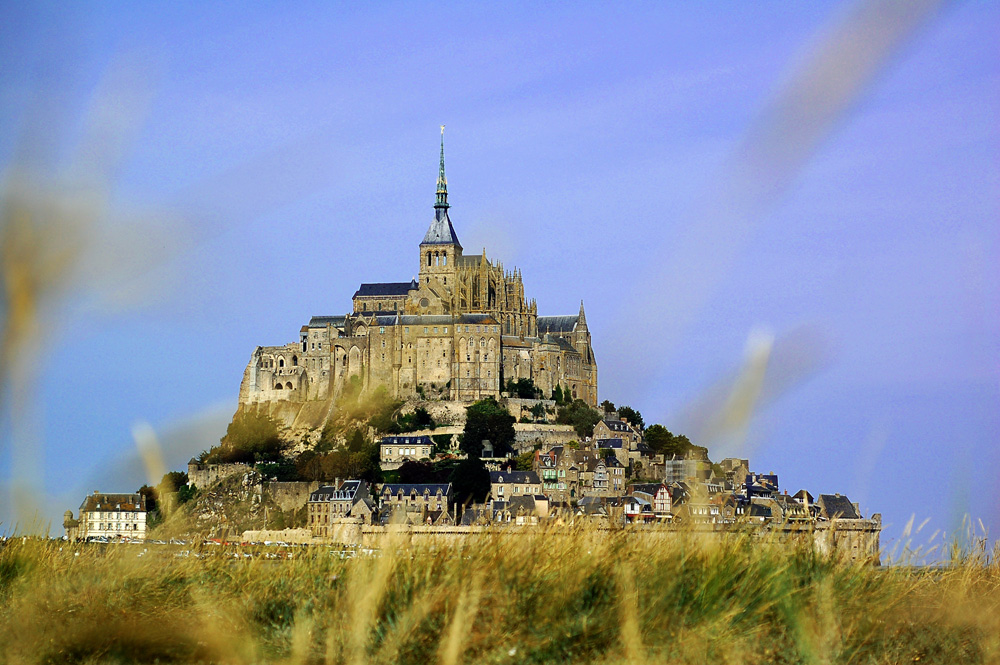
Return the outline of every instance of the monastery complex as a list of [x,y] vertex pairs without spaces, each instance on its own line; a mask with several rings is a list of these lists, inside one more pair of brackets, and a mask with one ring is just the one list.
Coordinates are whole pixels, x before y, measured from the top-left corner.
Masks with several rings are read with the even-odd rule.
[[419,246],[419,277],[408,282],[361,284],[353,297],[351,313],[338,316],[315,316],[301,328],[298,341],[281,346],[256,347],[244,374],[240,392],[240,404],[285,401],[301,402],[336,398],[349,382],[359,382],[364,392],[382,386],[399,399],[422,395],[460,401],[498,397],[508,380],[529,379],[547,396],[558,386],[571,396],[597,406],[597,368],[582,301],[578,315],[538,317],[535,299],[526,299],[520,272],[489,260],[485,254],[466,255],[450,220],[442,129],[441,151],[434,216]]

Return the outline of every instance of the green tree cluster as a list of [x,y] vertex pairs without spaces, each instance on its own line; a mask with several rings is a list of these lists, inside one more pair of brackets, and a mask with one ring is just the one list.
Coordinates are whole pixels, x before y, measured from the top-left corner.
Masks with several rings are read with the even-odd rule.
[[277,422],[266,414],[254,409],[238,412],[228,427],[226,435],[222,437],[220,444],[201,456],[202,461],[209,463],[241,463],[252,464],[258,462],[276,462],[281,460],[286,444],[280,434]]
[[632,425],[639,429],[641,431],[644,427],[644,422],[641,414],[636,410],[628,406],[622,406],[617,409],[619,418],[627,420]]
[[503,456],[511,452],[515,436],[514,424],[516,420],[511,414],[492,397],[471,404],[466,410],[466,422],[461,445],[463,451],[470,457],[478,458],[482,456],[483,441],[488,439],[493,447],[494,455]]
[[655,454],[664,454],[668,459],[674,456],[681,458],[686,457],[695,447],[685,435],[676,435],[670,432],[667,428],[660,424],[654,424],[645,430],[644,434],[645,442]]
[[459,462],[454,468],[449,479],[451,483],[455,500],[459,505],[469,505],[473,503],[481,503],[485,501],[490,491],[490,476],[481,459],[473,456]]
[[556,421],[561,424],[568,424],[573,426],[576,433],[582,439],[592,436],[595,425],[601,420],[602,415],[581,399],[578,399],[558,410]]
[[506,385],[506,390],[511,396],[523,399],[542,399],[542,392],[534,383],[532,379],[528,378],[521,378],[516,381],[510,379]]
[[337,478],[346,479],[350,478],[366,480],[371,483],[382,483],[382,471],[380,463],[379,443],[367,441],[360,429],[355,429],[347,435],[347,446],[328,452],[306,451],[300,454],[295,463],[297,476],[303,480],[329,482]]

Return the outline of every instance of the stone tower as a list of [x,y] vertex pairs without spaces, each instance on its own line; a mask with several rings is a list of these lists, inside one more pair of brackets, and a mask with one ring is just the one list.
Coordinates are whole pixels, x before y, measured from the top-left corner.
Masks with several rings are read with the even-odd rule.
[[441,125],[441,143],[439,173],[437,181],[436,201],[434,206],[435,216],[419,246],[420,256],[419,281],[421,285],[432,285],[432,280],[436,280],[449,293],[453,292],[455,285],[455,276],[463,249],[448,215],[447,182],[445,171],[443,133],[445,128]]

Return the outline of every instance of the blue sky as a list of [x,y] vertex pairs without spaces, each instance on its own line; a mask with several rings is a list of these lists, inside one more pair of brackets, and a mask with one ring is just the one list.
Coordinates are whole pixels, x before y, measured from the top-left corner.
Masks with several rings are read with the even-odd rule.
[[[416,248],[432,216],[439,125],[444,123],[452,220],[465,247],[519,267],[541,314],[571,314],[585,300],[600,370],[600,395],[678,431],[699,432],[699,418],[738,373],[750,338],[773,337],[768,398],[758,404],[741,449],[759,471],[776,471],[789,491],[847,492],[867,513],[883,512],[890,546],[912,513],[933,529],[953,530],[964,511],[1000,531],[1000,276],[998,272],[1000,65],[996,49],[1000,7],[971,1],[939,9],[905,40],[783,184],[778,198],[750,216],[705,215],[727,190],[727,174],[773,101],[854,10],[838,3],[432,4],[259,4],[237,8],[211,3],[6,4],[0,11],[0,163],[8,176],[28,145],[35,178],[55,188],[85,182],[106,197],[70,286],[44,310],[35,418],[46,515],[58,516],[91,489],[128,490],[141,483],[130,428],[148,421],[164,441],[172,467],[217,441],[231,415],[244,366],[256,345],[291,342],[311,315],[345,313],[360,281],[407,281],[417,270]],[[8,486],[14,471],[9,410],[3,417],[0,482]],[[93,167],[103,150],[120,142],[123,154],[106,169]],[[90,145],[95,107],[113,130]],[[10,503],[1,500],[0,521],[11,522]]]

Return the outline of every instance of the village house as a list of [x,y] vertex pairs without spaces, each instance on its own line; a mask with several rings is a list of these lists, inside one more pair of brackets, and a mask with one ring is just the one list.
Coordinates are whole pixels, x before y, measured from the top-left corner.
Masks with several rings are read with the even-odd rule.
[[[401,511],[406,514],[406,521],[413,523],[425,523],[429,518],[432,523],[437,523],[442,516],[449,514],[453,507],[453,492],[451,483],[441,484],[384,484],[378,494],[381,504],[382,513],[388,515]],[[390,518],[389,522],[400,522],[398,518],[394,520]]]
[[493,500],[506,501],[514,496],[539,494],[541,490],[541,481],[535,471],[514,471],[509,468],[501,471],[490,471],[491,490],[490,496]]
[[347,518],[360,519],[363,524],[371,524],[377,512],[375,504],[371,497],[367,480],[346,480],[339,484],[323,486],[312,492],[307,503],[308,527],[314,536],[327,537],[335,534],[334,524]]
[[669,489],[665,483],[648,483],[646,484],[633,484],[628,486],[626,491],[629,495],[646,500],[651,504],[653,512],[659,519],[669,518],[671,511],[671,497]]
[[400,435],[402,436],[384,436],[380,442],[380,462],[383,470],[395,470],[404,462],[408,460],[418,461],[418,460],[430,458],[433,452],[433,442],[429,435],[415,436]]
[[147,511],[145,497],[140,493],[130,494],[106,493],[95,491],[92,495],[88,495],[81,504],[76,532],[76,538],[83,541],[97,539],[118,540],[145,540],[147,525]]

